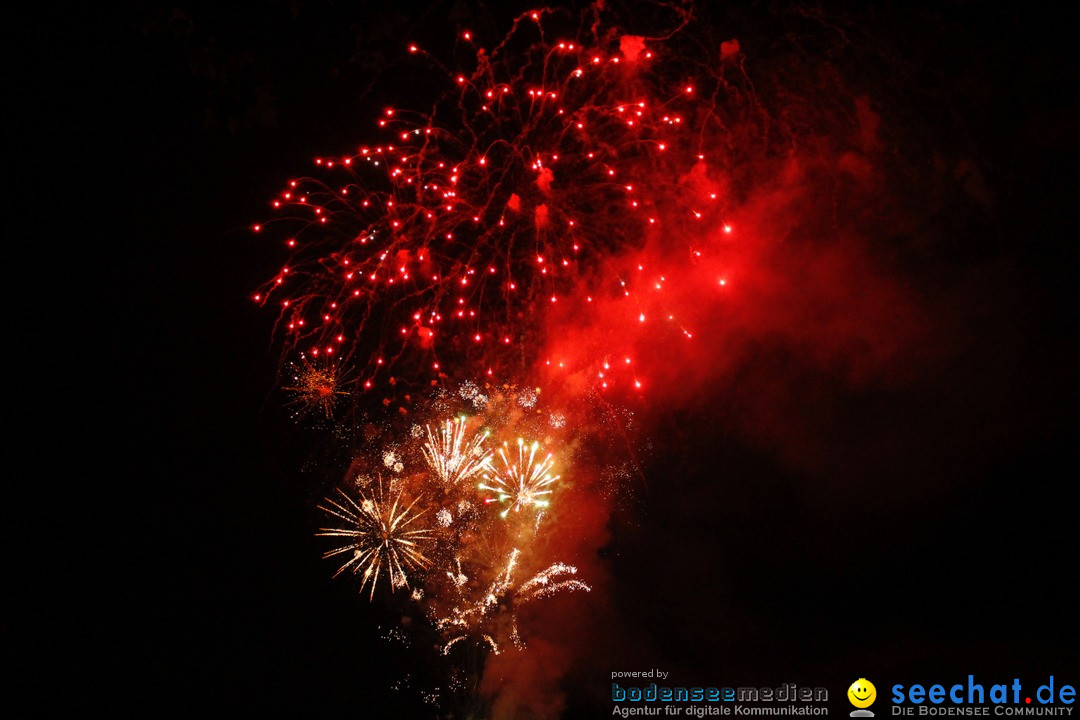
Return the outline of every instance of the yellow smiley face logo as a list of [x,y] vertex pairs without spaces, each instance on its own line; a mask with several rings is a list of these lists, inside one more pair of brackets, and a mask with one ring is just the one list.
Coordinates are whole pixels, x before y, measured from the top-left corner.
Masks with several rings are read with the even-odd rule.
[[866,708],[873,704],[876,698],[876,689],[874,685],[864,678],[860,678],[849,687],[847,694],[850,702],[857,708]]

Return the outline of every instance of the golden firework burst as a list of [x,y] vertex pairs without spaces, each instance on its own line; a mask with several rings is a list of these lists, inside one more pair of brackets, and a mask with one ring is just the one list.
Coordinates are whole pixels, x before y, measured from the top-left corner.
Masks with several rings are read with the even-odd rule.
[[380,479],[376,491],[369,495],[360,490],[358,501],[339,488],[340,499],[328,499],[319,508],[330,515],[345,522],[347,526],[338,528],[321,528],[318,536],[347,538],[346,544],[324,553],[324,559],[348,553],[350,558],[335,572],[335,577],[346,570],[362,575],[361,593],[369,583],[371,599],[380,575],[385,571],[392,593],[396,588],[409,588],[408,572],[427,568],[431,563],[422,551],[423,546],[431,537],[431,531],[414,525],[425,511],[412,512],[420,497],[405,505],[400,492],[387,499]]

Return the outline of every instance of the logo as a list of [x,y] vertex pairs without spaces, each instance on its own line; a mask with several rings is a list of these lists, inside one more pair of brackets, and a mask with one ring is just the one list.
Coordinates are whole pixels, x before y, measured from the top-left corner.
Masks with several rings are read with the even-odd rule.
[[1019,678],[1013,678],[1011,684],[1003,683],[988,685],[975,681],[975,675],[969,674],[966,683],[924,685],[919,683],[908,686],[897,684],[892,686],[892,716],[974,716],[1071,715],[1075,701],[1076,690],[1073,685],[1065,684],[1050,674],[1048,684],[1040,685],[1034,693],[1022,686]]
[[850,713],[850,717],[874,717],[874,713],[866,709],[873,704],[876,698],[876,688],[872,683],[864,678],[860,678],[849,686],[847,693],[848,698],[851,703],[856,709]]

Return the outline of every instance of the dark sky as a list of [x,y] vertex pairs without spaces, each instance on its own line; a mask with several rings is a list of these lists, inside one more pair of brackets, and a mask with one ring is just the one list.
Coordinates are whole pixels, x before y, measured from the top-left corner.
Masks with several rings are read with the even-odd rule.
[[[81,531],[34,571],[51,579],[38,602],[46,614],[31,669],[56,683],[40,704],[89,703],[125,715],[220,710],[287,716],[426,717],[414,694],[390,690],[411,662],[377,639],[397,618],[392,609],[357,598],[346,582],[332,582],[312,530],[325,480],[302,472],[318,434],[293,425],[274,386],[280,347],[271,342],[272,317],[247,299],[282,259],[245,230],[284,181],[318,154],[351,147],[403,77],[393,64],[406,40],[420,37],[438,53],[444,26],[504,30],[511,14],[466,4],[365,10],[328,3],[265,2],[234,9],[196,4],[132,3],[26,24],[25,127],[15,138],[43,156],[22,182],[45,205],[31,239],[45,254],[29,275],[63,308],[48,325],[64,367],[55,380],[64,398],[32,406],[29,439],[45,432],[57,445],[37,459]],[[656,449],[645,470],[650,479],[612,519],[608,630],[628,638],[580,659],[567,683],[570,718],[594,708],[607,713],[605,673],[633,660],[672,668],[687,682],[827,684],[838,691],[857,677],[934,681],[974,673],[1008,678],[1079,677],[1074,613],[1076,462],[1075,154],[1078,134],[1074,61],[1061,18],[1031,16],[1031,8],[964,2],[926,11],[899,3],[872,11],[829,10],[869,38],[884,38],[917,72],[896,83],[904,132],[942,149],[963,146],[983,174],[991,204],[927,219],[934,245],[899,262],[922,263],[911,276],[971,282],[951,325],[967,337],[926,379],[894,393],[836,391],[825,449],[856,445],[862,425],[896,426],[896,446],[865,451],[905,459],[893,473],[851,451],[824,476],[793,465],[782,449],[733,430],[724,407],[742,407],[736,392],[655,415]],[[780,6],[715,11],[749,52],[776,53],[769,34],[815,37]],[[758,367],[787,360],[763,348]],[[888,75],[876,67],[866,82]]]

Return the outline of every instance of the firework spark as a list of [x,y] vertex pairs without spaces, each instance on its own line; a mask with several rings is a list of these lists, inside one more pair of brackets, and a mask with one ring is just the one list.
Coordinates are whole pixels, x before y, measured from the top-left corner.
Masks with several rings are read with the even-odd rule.
[[445,421],[436,432],[430,426],[426,427],[426,442],[423,448],[424,456],[429,468],[445,486],[450,486],[487,471],[491,463],[491,451],[484,448],[484,443],[488,436],[488,432],[474,434],[470,437],[466,436],[467,420],[463,417]]
[[391,589],[410,587],[407,572],[428,567],[431,563],[422,551],[422,545],[431,538],[430,530],[417,528],[412,525],[425,513],[412,511],[419,498],[405,506],[399,491],[389,502],[385,499],[381,481],[377,491],[368,496],[361,490],[359,503],[339,488],[340,500],[328,499],[318,508],[347,523],[347,528],[323,528],[316,535],[347,538],[347,544],[326,552],[324,559],[351,552],[351,556],[335,573],[335,577],[347,569],[362,575],[361,593],[370,582],[369,599],[373,598],[375,587],[384,569]]
[[329,362],[316,363],[303,354],[298,365],[294,365],[293,385],[282,388],[294,395],[290,404],[299,406],[298,415],[303,416],[316,409],[321,410],[327,419],[332,418],[335,405],[340,397],[350,395],[342,388],[346,380],[345,373],[340,372],[337,366]]
[[[501,647],[493,637],[496,616],[501,609],[506,612],[505,636],[518,650],[525,647],[518,628],[516,608],[531,601],[548,597],[562,591],[592,591],[588,584],[575,578],[577,567],[557,562],[517,585],[514,575],[522,552],[517,548],[513,548],[492,583],[476,598],[469,600],[462,595],[461,602],[447,615],[436,620],[436,627],[451,636],[442,649],[446,655],[452,646],[472,634],[478,635],[498,655]],[[458,560],[455,572],[448,573],[453,585],[462,593],[467,586],[468,579],[462,572]]]
[[524,439],[517,438],[517,459],[508,456],[508,444],[504,443],[497,453],[502,466],[498,469],[491,468],[485,474],[486,483],[479,483],[479,489],[495,493],[494,497],[488,498],[487,502],[507,503],[507,507],[499,514],[505,518],[510,511],[518,512],[527,507],[547,508],[550,503],[548,496],[552,493],[551,485],[560,479],[561,475],[552,475],[551,471],[554,461],[552,454],[548,453],[542,460],[537,461],[537,452],[540,446],[538,442],[526,443]]
[[569,579],[559,579],[577,574],[577,567],[561,563],[556,563],[535,575],[518,588],[519,604],[536,599],[548,597],[564,590],[570,591],[575,590],[591,591],[591,587],[582,581],[573,578]]

